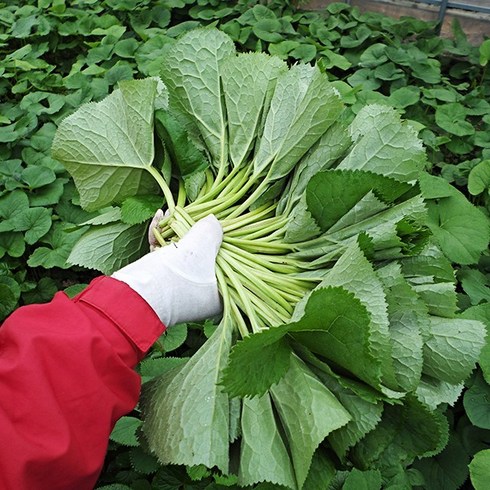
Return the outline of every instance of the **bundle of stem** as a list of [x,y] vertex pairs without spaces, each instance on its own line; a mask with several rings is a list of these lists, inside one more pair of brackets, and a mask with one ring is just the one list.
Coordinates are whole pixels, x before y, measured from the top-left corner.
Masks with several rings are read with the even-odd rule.
[[168,186],[160,175],[157,179],[164,193],[168,208],[167,215],[153,231],[158,242],[163,246],[170,240],[181,238],[195,222],[211,213],[220,221],[224,232],[223,241],[216,262],[216,272],[220,293],[223,299],[223,316],[233,322],[242,337],[289,321],[296,303],[315,286],[316,281],[297,276],[307,265],[289,255],[295,248],[284,240],[288,216],[277,214],[277,201],[250,208],[267,187],[267,178],[258,183],[252,176],[251,167],[235,168],[224,178],[219,171],[215,178],[209,169],[206,181],[196,200],[188,203],[184,185],[180,182],[177,199],[174,198]]

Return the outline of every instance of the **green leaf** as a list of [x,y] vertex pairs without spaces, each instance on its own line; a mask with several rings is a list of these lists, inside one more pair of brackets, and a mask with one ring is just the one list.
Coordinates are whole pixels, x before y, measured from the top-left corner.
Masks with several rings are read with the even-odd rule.
[[157,210],[162,207],[163,201],[162,196],[154,195],[139,195],[130,197],[124,200],[121,207],[121,220],[125,223],[131,225],[141,224],[152,218]]
[[12,278],[4,275],[0,275],[0,321],[4,319],[8,315],[17,307],[18,302],[20,298],[21,291],[18,283]]
[[310,179],[306,191],[306,200],[309,210],[322,230],[326,231],[349,211],[371,190],[388,204],[392,202],[411,189],[409,184],[399,182],[390,178],[370,172],[362,171],[336,170],[329,170],[324,172],[319,172]]
[[468,177],[468,191],[473,195],[478,195],[487,190],[487,193],[490,192],[490,160],[483,160],[474,167],[472,168]]
[[240,165],[253,149],[255,140],[263,115],[263,111],[268,108],[272,94],[277,78],[287,70],[287,65],[277,58],[268,56],[263,53],[246,53],[227,59],[222,65],[221,76],[226,104],[227,118],[229,154],[234,166]]
[[68,262],[72,264],[98,270],[104,274],[109,275],[113,272],[132,262],[141,256],[143,251],[147,246],[146,234],[143,225],[129,225],[122,223],[115,223],[94,227],[84,234],[78,242],[74,246],[68,258]]
[[154,155],[153,136],[153,117],[154,103],[158,93],[157,83],[155,79],[140,80],[122,82],[119,88],[101,102],[85,104],[73,114],[62,121],[53,140],[53,156],[62,163],[72,175],[79,191],[82,207],[88,210],[94,210],[137,194],[153,194],[156,186],[147,171],[152,165]]
[[465,292],[469,297],[472,305],[477,305],[480,303],[485,303],[490,302],[490,281],[488,277],[479,270],[467,267],[463,267],[458,272],[458,278]]
[[407,466],[417,457],[428,457],[438,453],[446,446],[448,438],[448,424],[446,419],[439,411],[432,411],[412,397],[407,397],[402,405],[385,405],[382,420],[374,430],[367,434],[365,438],[358,443],[351,454],[354,461],[364,467],[369,466],[392,468],[402,463]]
[[390,107],[372,104],[365,107],[359,112],[350,127],[351,137],[355,143],[348,155],[337,168],[344,169],[357,169],[369,171],[406,182],[414,180],[418,177],[418,173],[423,169],[426,158],[422,143],[419,139],[416,132],[409,124],[401,122],[399,114]]
[[258,148],[254,158],[254,174],[258,175],[263,172],[269,173],[271,180],[286,176],[298,161],[336,120],[342,109],[342,102],[326,77],[320,73],[318,68],[307,65],[296,65],[279,78],[271,102]]
[[35,243],[48,232],[52,225],[51,214],[51,209],[35,207],[37,208],[29,208],[21,213],[17,214],[13,220],[14,231],[25,231],[25,239],[26,243],[31,245]]
[[469,466],[470,475],[471,481],[475,489],[476,490],[484,490],[487,488],[490,477],[490,449],[486,449],[478,452],[473,458]]
[[26,245],[23,234],[19,232],[11,232],[1,233],[0,231],[0,258],[7,254],[12,257],[21,257],[25,251]]
[[321,488],[328,488],[334,477],[336,470],[332,461],[320,446],[313,456],[312,462],[310,468],[307,478],[303,486],[303,490],[315,490]]
[[429,213],[429,220],[428,224],[440,247],[449,259],[460,264],[471,264],[477,262],[482,251],[487,249],[490,237],[490,227],[488,218],[468,201],[463,194],[441,178],[423,173],[420,178],[421,190],[425,198],[429,200],[427,204]]
[[475,128],[470,122],[466,121],[467,110],[461,103],[448,103],[450,104],[439,105],[436,109],[435,118],[437,125],[449,133],[459,136],[467,136],[475,133]]
[[86,228],[81,228],[77,230],[71,230],[70,225],[59,223],[54,223],[48,235],[43,238],[43,243],[46,243],[48,246],[37,247],[29,257],[27,264],[31,267],[43,267],[47,269],[55,267],[66,269],[70,267],[67,260],[75,244],[87,230]]
[[420,98],[420,88],[413,86],[407,87],[402,87],[392,92],[389,97],[389,102],[398,108],[405,108],[417,104]]
[[345,490],[379,490],[382,488],[382,484],[381,473],[377,470],[371,470],[361,471],[355,468],[349,472],[349,473],[342,488]]
[[165,150],[168,154],[170,160],[184,177],[205,169],[208,165],[208,161],[202,150],[198,148],[190,138],[186,130],[174,116],[168,111],[159,110],[155,113],[157,130],[163,142]]
[[[236,344],[231,351],[229,363],[225,370],[221,381],[230,396],[241,396],[262,394],[285,374],[289,367],[290,357],[290,348],[285,338],[289,331],[295,339],[315,350],[321,349],[321,354],[337,362],[350,364],[345,356],[347,352],[348,338],[350,338],[349,352],[354,352],[361,372],[365,369],[369,372],[374,368],[365,366],[373,362],[367,348],[366,329],[369,321],[365,310],[353,296],[343,289],[331,288],[319,288],[312,292],[295,322],[270,329],[250,336]],[[356,343],[352,342],[354,331]],[[329,305],[328,311],[324,306]],[[354,372],[358,372],[354,366]]]
[[423,344],[421,332],[419,312],[419,300],[416,293],[405,280],[401,273],[401,268],[396,264],[390,264],[378,270],[378,275],[381,279],[385,288],[388,307],[389,325],[390,336],[392,341],[392,358],[396,379],[401,389],[408,392],[414,391],[419,383],[422,371],[423,357],[422,350]]
[[423,375],[416,390],[417,397],[420,401],[433,410],[435,410],[440,404],[445,403],[453,406],[463,391],[464,386],[463,382],[456,384],[452,384],[429,376]]
[[479,57],[480,64],[485,67],[490,59],[490,43],[488,39],[484,41],[483,41],[479,48],[480,58]]
[[228,454],[229,434],[229,397],[215,384],[226,361],[231,343],[231,334],[230,327],[225,321],[213,335],[186,364],[167,372],[152,382],[144,392],[142,403],[144,415],[144,430],[151,449],[163,464],[184,464],[190,466],[203,464],[210,468],[217,466],[224,474],[228,472],[229,458]]
[[139,446],[139,442],[137,437],[137,433],[142,424],[141,420],[134,417],[124,416],[117,421],[110,435],[110,439],[122,445],[127,446]]
[[259,397],[249,398],[244,399],[241,419],[242,437],[240,451],[239,484],[243,486],[253,485],[260,482],[265,481],[291,488],[296,488],[294,472],[287,449],[281,437],[275,418],[269,392]]
[[[392,363],[392,350],[389,332],[388,308],[382,283],[357,243],[353,243],[340,258],[320,285],[321,287],[330,286],[339,286],[354,294],[365,308],[370,317],[368,334],[369,344],[369,353],[374,356],[376,362],[367,363],[363,367],[359,362],[363,357],[367,359],[366,353],[356,359],[349,359],[352,355],[352,340],[346,341],[345,345],[350,350],[351,354],[343,354],[350,361],[342,360],[341,364],[374,387],[379,388],[379,384],[373,374],[381,367],[383,384],[394,390],[398,389]],[[345,365],[355,366],[355,371]],[[357,335],[353,334],[350,339]]]
[[278,381],[285,373],[289,367],[290,357],[290,348],[285,336],[288,330],[287,326],[267,330],[250,336],[239,342],[234,346],[230,354],[229,364],[224,371],[221,381],[225,391],[231,396],[246,396],[263,395],[270,386]]
[[184,343],[187,337],[188,330],[186,324],[181,323],[181,324],[174,325],[166,330],[165,334],[160,338],[160,340],[166,352],[170,352],[177,349],[179,347]]
[[146,452],[140,447],[135,447],[131,449],[129,455],[130,459],[132,468],[139,473],[145,475],[149,475],[156,472],[160,466],[155,456],[151,455]]
[[[292,355],[290,367],[285,376],[275,385],[271,389],[273,402],[285,431],[292,459],[297,486],[302,489],[311,465],[313,455],[318,446],[328,434],[348,423],[351,417],[331,392],[320,382],[300,359]],[[306,416],[298,410],[299,406],[309,407]]]
[[468,469],[469,457],[457,434],[451,434],[447,447],[441,453],[430,458],[421,459],[415,463],[414,467],[421,472],[424,477],[425,483],[425,488],[437,489],[452,489],[456,490],[461,487],[468,477]]
[[455,384],[465,380],[474,368],[485,342],[486,330],[483,324],[479,321],[456,318],[452,319],[430,316],[429,331],[429,337],[424,345],[424,363],[423,372],[440,380]]
[[470,307],[462,313],[461,317],[467,319],[475,320],[479,321],[485,325],[487,331],[486,342],[480,353],[479,363],[486,381],[490,384],[490,303],[485,303],[481,305]]
[[471,387],[465,392],[463,401],[467,416],[474,425],[483,429],[490,429],[490,385],[485,381],[481,375],[477,375],[475,381]]
[[151,379],[161,375],[170,370],[183,364],[188,361],[188,358],[182,357],[164,357],[160,358],[147,358],[141,362],[139,366],[141,375],[146,382]]
[[[205,143],[215,162],[219,162],[226,159],[227,155],[222,153],[226,146],[226,135],[220,76],[220,66],[223,60],[235,54],[235,48],[231,39],[225,34],[215,29],[196,29],[185,34],[174,43],[164,46],[163,58],[165,62],[162,67],[162,79],[167,86],[170,94],[170,106],[187,115],[187,123],[189,116],[193,118]],[[192,128],[187,127],[188,132],[192,132]]]
[[22,171],[21,177],[24,182],[28,185],[30,189],[34,189],[45,186],[55,181],[56,177],[55,173],[50,169],[45,167],[37,166],[30,166]]
[[358,442],[369,432],[374,429],[381,419],[381,415],[383,411],[383,404],[379,401],[374,403],[361,398],[358,394],[342,385],[340,381],[324,373],[319,377],[333,393],[351,416],[351,420],[344,426],[334,431],[328,436],[328,440],[336,454],[341,460],[345,460],[348,450]]

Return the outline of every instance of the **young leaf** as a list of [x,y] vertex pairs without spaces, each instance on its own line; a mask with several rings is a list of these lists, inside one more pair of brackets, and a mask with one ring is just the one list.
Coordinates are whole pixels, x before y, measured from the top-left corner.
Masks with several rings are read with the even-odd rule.
[[141,420],[134,417],[125,416],[117,421],[112,432],[111,431],[110,439],[116,442],[125,446],[139,446],[139,442],[137,436],[137,432],[142,424]]
[[82,207],[88,210],[94,210],[137,194],[155,194],[155,184],[152,178],[146,171],[152,164],[154,155],[153,136],[153,114],[158,82],[154,79],[121,82],[120,88],[100,102],[85,104],[73,114],[62,121],[53,140],[53,156],[63,164],[71,174],[78,188]]
[[161,208],[163,204],[163,197],[156,195],[140,195],[127,198],[122,204],[121,209],[121,219],[124,223],[132,225],[140,224],[149,220],[153,217],[157,209]]

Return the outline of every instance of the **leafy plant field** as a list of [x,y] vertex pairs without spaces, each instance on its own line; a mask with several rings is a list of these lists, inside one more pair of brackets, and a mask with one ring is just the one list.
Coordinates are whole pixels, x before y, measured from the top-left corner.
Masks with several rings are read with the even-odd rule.
[[[236,344],[223,379],[226,393],[239,396],[223,402],[230,414],[226,423],[208,426],[209,435],[226,438],[226,444],[212,444],[194,458],[169,447],[155,429],[163,422],[158,409],[172,398],[154,386],[170,384],[177,371],[191,379],[194,364],[210,354],[226,329],[211,322],[175,326],[163,336],[139,368],[146,384],[156,394],[118,423],[114,431],[99,487],[117,489],[237,488],[252,484],[257,488],[399,488],[456,489],[464,484],[484,489],[490,475],[490,358],[485,336],[489,323],[490,74],[490,41],[472,47],[456,25],[453,40],[438,38],[432,25],[413,19],[394,20],[377,14],[362,14],[343,3],[332,4],[324,12],[305,12],[287,2],[151,1],[38,1],[19,6],[8,1],[0,11],[2,53],[0,89],[0,182],[0,314],[3,318],[19,305],[49,300],[58,289],[73,295],[101,271],[107,273],[145,253],[146,222],[165,199],[172,208],[173,193],[179,217],[159,230],[164,240],[182,233],[195,217],[229,201],[220,199],[220,179],[231,173],[231,197],[247,175],[250,150],[255,144],[260,157],[249,165],[256,178],[266,174],[258,161],[271,163],[266,195],[256,190],[254,207],[223,208],[221,216],[231,233],[220,270],[225,273],[241,256],[263,265],[265,255],[293,253],[281,274],[301,272],[304,281],[269,279],[279,268],[267,262],[267,284],[282,284],[275,303],[289,299],[278,317],[231,282],[229,321],[239,326],[228,342],[266,325],[277,326]],[[83,124],[99,106],[85,106],[86,117],[77,119],[77,109],[85,102],[102,100],[128,115],[133,101],[146,100],[144,110],[155,117],[160,145],[136,171],[139,187],[115,185],[111,196],[89,193],[77,179],[93,178],[92,169],[77,164],[63,134],[75,127],[83,148]],[[360,346],[354,364],[330,345],[316,348],[310,329],[319,328],[315,310],[321,301],[338,306],[377,348],[368,352]],[[224,85],[228,126],[219,126],[220,95],[216,101],[217,116],[199,108],[199,101],[217,93],[187,86],[176,51],[213,86]],[[274,202],[298,227],[275,221],[274,238],[260,241],[263,255],[250,259],[246,220],[272,220],[278,213],[266,206]],[[284,393],[300,385],[310,386],[312,413],[297,423]],[[195,54],[204,45],[215,59],[234,59],[234,50],[267,52],[221,66],[213,78]],[[170,418],[165,429],[195,433],[196,448],[203,434],[199,422],[173,404],[177,425]],[[289,132],[259,115],[248,134],[232,128],[251,127],[241,113],[255,104],[260,115],[271,110],[290,121]],[[265,417],[283,422],[261,447],[254,447],[253,428],[267,425]],[[190,31],[204,25],[222,30],[210,44]],[[252,456],[274,441],[272,458],[264,469]],[[378,285],[377,300],[345,275]],[[99,255],[92,252],[101,233],[112,237]],[[404,332],[411,310],[421,331]],[[335,196],[340,188],[353,201],[343,209]],[[244,92],[241,99],[228,100],[226,88],[243,79],[229,94]],[[141,137],[153,143],[153,126],[142,128]],[[282,86],[285,94],[306,92],[293,103],[279,93]],[[150,428],[153,439],[144,436],[141,409]],[[267,237],[273,220],[260,224]],[[211,118],[201,128],[193,119]],[[274,368],[260,357],[270,358],[273,349]],[[232,466],[222,460],[224,445]],[[240,402],[241,395],[263,395]],[[245,247],[237,258],[232,246]],[[182,183],[180,193],[174,186],[178,175]],[[300,300],[290,322],[291,308]]]

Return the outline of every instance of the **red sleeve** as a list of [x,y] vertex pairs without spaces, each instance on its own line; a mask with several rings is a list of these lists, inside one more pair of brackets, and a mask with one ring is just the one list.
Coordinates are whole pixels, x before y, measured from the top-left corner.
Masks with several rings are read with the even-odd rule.
[[116,421],[135,407],[140,393],[140,378],[133,368],[164,330],[164,326],[148,304],[126,284],[109,277],[100,277],[92,282],[86,290],[71,301],[64,293],[58,293],[49,304],[20,307],[4,323],[0,330],[0,486],[2,490],[42,490],[93,489],[103,464],[110,433]]

